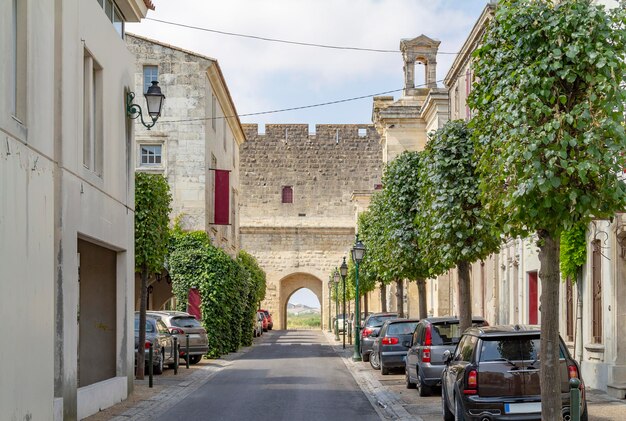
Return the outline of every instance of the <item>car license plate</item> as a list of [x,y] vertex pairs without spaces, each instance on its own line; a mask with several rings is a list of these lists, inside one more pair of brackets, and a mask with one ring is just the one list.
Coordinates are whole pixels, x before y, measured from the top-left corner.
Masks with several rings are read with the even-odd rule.
[[505,413],[508,414],[533,413],[541,413],[541,402],[532,402],[530,403],[519,403],[505,404]]
[[190,334],[189,337],[191,339],[199,339],[201,337],[200,334]]

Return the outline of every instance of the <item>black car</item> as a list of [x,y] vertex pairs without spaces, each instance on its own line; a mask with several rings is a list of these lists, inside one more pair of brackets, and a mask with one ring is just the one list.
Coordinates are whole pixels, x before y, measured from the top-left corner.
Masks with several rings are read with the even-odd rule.
[[[540,356],[540,329],[536,326],[505,325],[489,327],[473,327],[465,331],[453,354],[448,351],[444,352],[446,363],[442,376],[442,410],[445,421],[460,420],[541,420]],[[584,387],[577,362],[571,357],[564,343],[560,339],[560,372],[562,411],[564,420],[570,417],[569,379],[576,378],[580,380],[581,399],[580,406],[580,419],[584,421],[588,419]]]
[[[363,361],[365,362],[369,361],[371,350],[376,339],[376,335],[386,320],[398,318],[398,313],[382,312],[380,313],[374,313],[369,315],[364,321],[362,325],[360,344],[360,353]],[[374,334],[374,336],[370,335]]]
[[412,336],[419,320],[413,319],[396,318],[385,321],[379,332],[375,336],[376,340],[373,344],[372,350],[370,354],[370,363],[373,369],[380,369],[383,375],[389,374],[391,368],[400,368],[404,369],[406,356],[408,348],[407,344]]

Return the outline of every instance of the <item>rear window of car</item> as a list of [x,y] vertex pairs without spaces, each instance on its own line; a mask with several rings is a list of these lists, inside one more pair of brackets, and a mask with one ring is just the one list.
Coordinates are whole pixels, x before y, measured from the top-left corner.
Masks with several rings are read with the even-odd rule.
[[[540,337],[511,337],[509,338],[501,338],[487,339],[483,338],[481,349],[480,361],[500,361],[504,360],[515,361],[538,361],[540,349]],[[560,348],[560,358],[564,358],[563,348]]]
[[372,317],[368,320],[367,325],[369,327],[381,327],[382,325],[386,320],[393,319],[397,318],[397,315],[387,315],[383,316],[376,316]]
[[[146,321],[146,332],[149,333],[153,333],[155,330],[154,326],[149,322],[151,321]],[[136,318],[134,328],[135,332],[138,332],[139,330],[139,320],[140,319]]]
[[409,335],[413,334],[418,322],[408,322],[404,323],[393,323],[388,325],[387,332],[388,335]]
[[202,325],[193,317],[176,317],[171,319],[171,322],[172,326],[177,327],[185,328],[202,327]]
[[[453,345],[458,343],[462,334],[460,330],[458,322],[454,321],[455,322],[449,322],[433,323],[432,325],[431,333],[432,345]],[[474,321],[471,326],[481,326],[485,323],[481,321]]]

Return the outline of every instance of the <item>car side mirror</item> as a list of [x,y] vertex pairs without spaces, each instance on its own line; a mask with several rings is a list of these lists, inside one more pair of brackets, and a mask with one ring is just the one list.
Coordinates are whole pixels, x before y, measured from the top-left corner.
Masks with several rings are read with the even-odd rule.
[[443,360],[445,364],[449,364],[452,358],[452,355],[450,351],[449,350],[445,350],[443,354]]

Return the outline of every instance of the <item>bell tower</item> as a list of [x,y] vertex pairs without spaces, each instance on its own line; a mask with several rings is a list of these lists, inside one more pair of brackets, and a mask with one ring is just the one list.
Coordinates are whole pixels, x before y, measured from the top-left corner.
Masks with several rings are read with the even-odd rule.
[[[405,97],[412,96],[422,96],[430,89],[437,88],[436,73],[436,58],[440,42],[432,39],[424,35],[421,35],[413,39],[405,39],[400,41],[400,49],[403,55],[404,67],[404,76],[405,84],[403,93]],[[416,63],[422,63],[425,67],[425,80],[415,80],[415,67]]]

